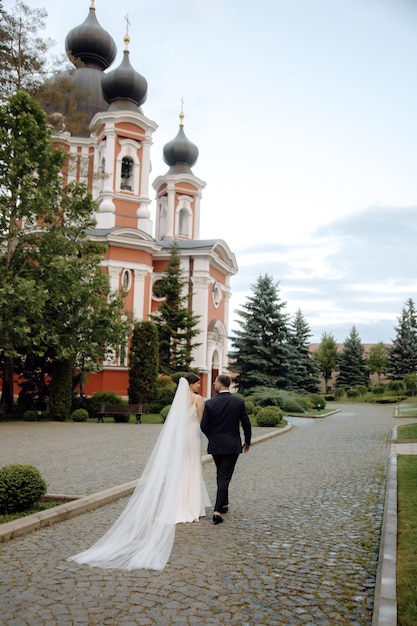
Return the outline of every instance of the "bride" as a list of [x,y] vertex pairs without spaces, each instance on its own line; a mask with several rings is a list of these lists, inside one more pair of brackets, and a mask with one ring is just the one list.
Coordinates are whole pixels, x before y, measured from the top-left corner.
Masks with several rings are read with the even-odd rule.
[[192,373],[180,379],[174,399],[163,427],[141,477],[125,509],[110,529],[91,547],[67,560],[92,566],[129,570],[142,568],[162,570],[168,561],[174,543],[176,523],[199,521],[199,517],[205,516],[205,507],[211,505],[202,475],[200,423],[205,402],[198,394],[201,379]]

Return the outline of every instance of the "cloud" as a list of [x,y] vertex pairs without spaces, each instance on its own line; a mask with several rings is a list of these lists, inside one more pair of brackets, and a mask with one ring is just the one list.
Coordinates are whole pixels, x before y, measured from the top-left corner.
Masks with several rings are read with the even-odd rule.
[[[356,215],[337,220],[319,228],[302,242],[254,245],[235,251],[240,271],[232,282],[232,295],[231,309],[238,309],[248,296],[259,275],[270,274],[279,285],[280,298],[287,303],[286,309],[291,315],[300,308],[312,330],[315,341],[319,341],[323,332],[332,332],[338,341],[344,341],[354,324],[365,344],[380,341],[390,342],[395,335],[394,327],[406,299],[415,297],[417,290],[417,231],[416,216],[417,208],[372,207]],[[231,324],[233,329],[236,316],[232,311]]]

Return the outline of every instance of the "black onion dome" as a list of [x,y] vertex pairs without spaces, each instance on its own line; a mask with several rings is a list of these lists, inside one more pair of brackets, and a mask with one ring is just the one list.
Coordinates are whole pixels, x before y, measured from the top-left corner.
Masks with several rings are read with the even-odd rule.
[[104,98],[111,106],[111,108],[118,108],[117,102],[121,100],[120,105],[126,108],[126,102],[130,102],[136,108],[145,102],[147,95],[147,89],[148,85],[146,79],[133,68],[129,59],[129,51],[125,49],[122,62],[119,67],[112,71],[102,75],[102,87]]
[[88,15],[85,21],[80,25],[69,32],[66,38],[65,45],[67,54],[69,58],[74,57],[82,62],[85,66],[103,71],[111,65],[116,56],[117,50],[115,42],[109,33],[103,29],[97,20],[94,7],[91,7]]
[[186,136],[183,129],[183,113],[180,116],[181,119],[179,131],[176,137],[165,145],[163,151],[164,160],[170,167],[172,173],[177,172],[177,173],[187,171],[196,163],[199,152],[197,146],[190,141]]

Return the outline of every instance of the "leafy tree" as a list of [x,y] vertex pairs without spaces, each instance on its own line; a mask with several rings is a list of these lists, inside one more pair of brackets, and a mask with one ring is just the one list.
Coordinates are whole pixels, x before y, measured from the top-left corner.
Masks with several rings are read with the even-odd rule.
[[318,391],[319,384],[318,375],[319,377],[317,361],[311,357],[309,346],[309,340],[312,335],[310,328],[300,309],[296,313],[290,325],[290,342],[294,348],[294,378],[293,389],[302,390],[314,393]]
[[411,395],[414,397],[416,393],[417,389],[417,373],[411,373],[404,376],[404,381],[405,387],[408,392],[411,392]]
[[192,340],[199,335],[198,325],[200,317],[194,314],[191,308],[191,295],[188,282],[183,276],[180,266],[180,257],[178,244],[174,243],[170,250],[170,257],[167,269],[156,286],[158,296],[164,299],[157,312],[151,316],[158,329],[159,347],[159,360],[160,368],[163,373],[169,374],[179,371],[189,371],[192,360],[192,351],[200,345]]
[[396,336],[389,350],[389,356],[387,370],[389,378],[393,380],[399,380],[403,379],[405,375],[417,372],[417,315],[413,299],[408,299],[403,307],[401,315],[398,319],[398,324],[395,328]]
[[369,375],[363,346],[355,326],[353,326],[349,335],[344,342],[344,347],[338,359],[339,371],[336,383],[337,387],[354,387],[358,385],[368,385]]
[[368,368],[370,373],[377,373],[378,377],[378,381],[380,382],[381,376],[385,374],[387,369],[388,361],[388,352],[387,348],[382,341],[371,346],[369,351],[367,360]]
[[[21,356],[21,373],[25,375],[23,363],[28,362],[32,366],[37,361],[36,384],[40,384],[39,371],[46,372],[48,363],[53,382],[51,389],[53,394],[61,375],[67,381],[74,367],[90,370],[99,367],[110,345],[124,340],[129,327],[121,318],[122,301],[110,291],[109,279],[100,265],[102,248],[86,238],[86,231],[93,226],[94,203],[86,185],[73,183],[64,187],[60,173],[64,160],[64,154],[53,146],[50,134],[46,127],[45,115],[37,103],[26,94],[19,92],[0,107],[0,351],[3,355],[4,367],[2,400],[11,408],[13,399],[13,358]],[[67,405],[72,393],[67,382],[63,407]]]
[[328,382],[332,377],[333,373],[337,366],[337,361],[338,355],[337,344],[334,337],[331,333],[323,333],[320,344],[315,354],[315,358],[318,364],[319,370],[325,382],[325,389],[327,392]]
[[156,393],[156,381],[159,371],[159,354],[158,333],[156,325],[150,321],[140,321],[135,324],[132,335],[129,357],[129,385],[128,394],[130,403],[143,403],[148,405],[155,399]]
[[278,290],[278,284],[274,283],[272,278],[266,274],[259,277],[256,283],[252,286],[253,294],[247,298],[247,302],[243,306],[242,310],[237,310],[239,329],[234,331],[234,335],[231,339],[232,349],[230,356],[233,362],[233,370],[237,372],[236,382],[240,392],[244,393],[255,387],[262,386],[282,388],[292,388],[294,381],[294,348],[290,341],[289,324],[289,316],[282,311],[286,303],[280,300]]

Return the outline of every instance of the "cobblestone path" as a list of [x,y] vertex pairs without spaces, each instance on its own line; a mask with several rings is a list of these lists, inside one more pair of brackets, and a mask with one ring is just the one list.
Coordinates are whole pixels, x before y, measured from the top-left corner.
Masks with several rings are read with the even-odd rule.
[[[395,422],[392,407],[363,405],[341,406],[341,412],[323,419],[295,421],[291,431],[253,446],[249,453],[240,457],[231,486],[231,507],[223,525],[212,526],[210,513],[198,523],[177,525],[175,546],[164,572],[100,570],[65,562],[67,557],[91,545],[108,527],[126,504],[126,499],[0,545],[0,624],[5,626],[176,625],[326,625],[348,624],[352,626],[371,624],[376,565],[382,520],[384,491],[392,428]],[[48,434],[47,424],[0,425],[0,463],[30,462],[39,467],[50,485],[49,492],[90,493],[135,478],[143,466],[159,428],[151,425],[53,425]],[[204,475],[212,500],[215,492],[215,469],[213,463],[204,464]],[[17,449],[19,428],[33,434]],[[37,439],[37,426],[46,430],[42,447]]]

